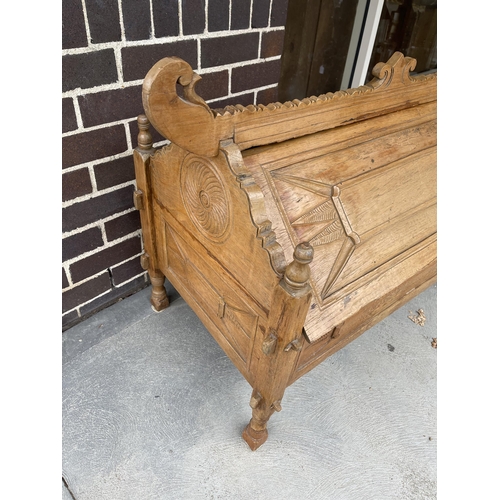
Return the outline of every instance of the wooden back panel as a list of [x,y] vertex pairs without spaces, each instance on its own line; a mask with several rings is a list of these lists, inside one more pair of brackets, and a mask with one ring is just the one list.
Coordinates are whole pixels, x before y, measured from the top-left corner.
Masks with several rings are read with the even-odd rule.
[[311,281],[314,297],[305,327],[309,341],[315,341],[354,314],[374,297],[366,291],[376,282],[376,294],[382,295],[397,285],[393,276],[389,281],[385,272],[400,264],[412,270],[422,255],[409,259],[436,241],[436,102],[431,102],[424,105],[373,118],[369,120],[292,140],[270,147],[254,148],[243,153],[245,162],[265,196],[267,210],[287,259],[292,255],[294,247],[301,241],[309,241],[315,249],[315,256],[311,265]]

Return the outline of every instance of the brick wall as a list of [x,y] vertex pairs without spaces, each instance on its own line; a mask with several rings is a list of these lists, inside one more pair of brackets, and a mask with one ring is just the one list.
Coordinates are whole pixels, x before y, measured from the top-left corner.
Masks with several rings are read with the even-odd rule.
[[[174,55],[184,59],[203,77],[196,90],[213,108],[239,103],[243,105],[276,102],[287,5],[287,0],[63,0],[62,115],[62,198],[62,245],[63,329],[68,328],[100,309],[146,286],[149,281],[139,262],[142,246],[139,216],[133,205],[132,196],[135,186],[132,154],[138,131],[135,117],[142,112],[141,87],[144,76],[153,64],[163,57]],[[155,146],[165,144],[164,138],[153,131]]]

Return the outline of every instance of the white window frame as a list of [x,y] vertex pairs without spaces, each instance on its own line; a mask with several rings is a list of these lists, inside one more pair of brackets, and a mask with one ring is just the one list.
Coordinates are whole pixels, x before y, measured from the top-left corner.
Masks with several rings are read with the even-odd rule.
[[[349,49],[342,82],[341,89],[354,88],[364,85],[369,67],[382,10],[384,4],[384,0],[359,0]],[[365,24],[363,28],[363,20],[366,14]],[[359,42],[361,36],[361,42]]]

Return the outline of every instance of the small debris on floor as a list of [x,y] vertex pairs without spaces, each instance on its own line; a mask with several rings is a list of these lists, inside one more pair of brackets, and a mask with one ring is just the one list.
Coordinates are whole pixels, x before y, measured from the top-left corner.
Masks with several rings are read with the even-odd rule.
[[387,344],[387,346],[390,352],[393,352],[395,349],[395,347],[390,344]]
[[431,344],[431,345],[433,348],[437,348],[437,338],[433,338]]
[[426,319],[423,309],[418,309],[416,315],[414,315],[411,310],[410,312],[409,310],[410,314],[408,317],[409,319],[420,326],[424,326]]

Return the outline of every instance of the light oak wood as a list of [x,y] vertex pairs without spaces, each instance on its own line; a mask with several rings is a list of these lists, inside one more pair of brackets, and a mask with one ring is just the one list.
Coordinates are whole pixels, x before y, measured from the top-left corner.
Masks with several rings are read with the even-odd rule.
[[[158,311],[169,305],[163,282],[166,275],[253,388],[251,399],[252,417],[242,436],[252,449],[257,449],[267,438],[267,421],[274,412],[281,410],[285,387],[416,295],[436,280],[436,74],[421,76],[409,74],[417,62],[396,52],[388,62],[374,66],[374,78],[367,86],[291,102],[252,106],[232,106],[212,111],[194,90],[198,77],[187,63],[177,58],[166,58],[155,64],[144,80],[143,101],[147,116],[139,116],[139,145],[134,154],[137,183],[134,204],[140,210],[145,250],[141,263],[149,272],[153,286],[151,302]],[[158,150],[152,149],[147,119],[171,142]],[[184,88],[183,98],[176,93],[178,83]]]

